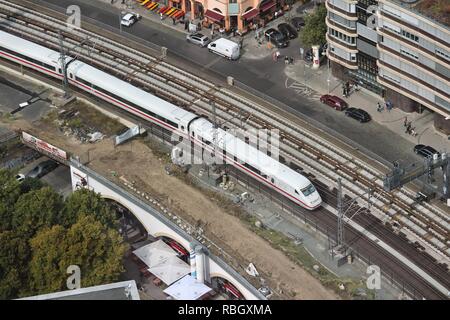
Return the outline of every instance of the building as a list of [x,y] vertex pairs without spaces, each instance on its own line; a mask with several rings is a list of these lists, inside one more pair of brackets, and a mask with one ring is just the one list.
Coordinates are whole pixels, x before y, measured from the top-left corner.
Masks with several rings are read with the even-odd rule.
[[258,23],[262,26],[275,17],[275,12],[281,10],[288,10],[288,4],[289,0],[169,0],[169,5],[180,9],[185,12],[190,12],[190,20],[198,19],[203,20],[203,27],[210,27],[212,23],[217,27],[222,27],[228,31],[234,28],[241,33],[245,33],[255,28]]
[[327,14],[326,23],[328,28],[327,39],[329,46],[327,54],[333,75],[343,80],[358,81],[359,84],[380,95],[397,107],[407,112],[422,112],[425,108],[435,113],[435,127],[446,134],[450,134],[450,120],[446,120],[450,115],[450,0],[326,0]]
[[140,298],[135,281],[131,280],[103,285],[89,287],[77,289],[69,290],[46,294],[18,299],[16,300],[140,300]]

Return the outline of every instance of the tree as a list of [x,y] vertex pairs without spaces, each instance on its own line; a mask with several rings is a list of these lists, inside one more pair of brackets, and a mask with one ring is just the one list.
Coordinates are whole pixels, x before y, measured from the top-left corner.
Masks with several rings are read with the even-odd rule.
[[103,224],[90,215],[81,214],[75,224],[68,229],[58,226],[39,232],[31,241],[32,258],[30,264],[30,285],[36,292],[43,293],[65,289],[66,280],[68,276],[66,270],[71,265],[78,265],[81,270],[81,285],[85,287],[117,281],[123,270],[122,260],[127,247],[119,233]]
[[326,39],[327,27],[325,21],[327,15],[327,11],[325,6],[322,4],[317,6],[314,13],[305,17],[305,25],[301,31],[300,38],[304,47],[310,47],[314,45],[322,45],[326,43]]
[[31,191],[20,196],[14,208],[14,211],[12,219],[12,228],[22,234],[22,236],[26,236],[30,238],[40,229],[44,227],[50,227],[57,223],[63,207],[62,197],[49,187],[45,187],[40,189]]
[[46,184],[40,180],[36,178],[26,177],[20,184],[21,193],[27,193],[31,191],[36,190],[43,188]]
[[13,209],[15,204],[17,200],[21,194],[20,184],[15,178],[12,172],[9,170],[0,169],[0,231],[10,230],[11,226]]
[[60,224],[66,227],[74,224],[80,214],[87,214],[92,215],[100,222],[109,227],[113,228],[117,228],[117,221],[114,210],[112,210],[108,203],[98,194],[87,189],[80,189],[71,194],[65,201],[65,205],[64,212],[60,218]]
[[15,235],[13,231],[5,231],[0,233],[0,299],[10,299],[16,297],[21,290],[28,288],[27,284],[28,266],[27,266],[30,256],[30,248],[26,239],[22,237]]

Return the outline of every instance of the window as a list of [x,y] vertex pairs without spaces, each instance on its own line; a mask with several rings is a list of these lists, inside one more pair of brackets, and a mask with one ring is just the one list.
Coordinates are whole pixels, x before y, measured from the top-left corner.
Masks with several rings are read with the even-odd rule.
[[414,58],[415,60],[419,60],[419,57],[416,55],[403,49],[400,49],[400,52],[404,55],[409,56],[407,57]]
[[301,190],[304,196],[306,197],[310,195],[316,191],[315,187],[311,184],[309,185],[305,188]]
[[413,41],[418,42],[419,38],[415,35],[408,32],[404,30],[402,30],[401,34],[405,37]]
[[449,60],[450,60],[450,54],[448,54],[443,51],[439,49],[436,49],[435,51],[437,55],[438,55]]

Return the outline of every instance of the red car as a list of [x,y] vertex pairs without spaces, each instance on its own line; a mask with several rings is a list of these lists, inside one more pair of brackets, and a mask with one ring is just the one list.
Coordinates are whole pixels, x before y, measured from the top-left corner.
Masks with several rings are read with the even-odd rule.
[[321,96],[320,101],[339,111],[342,111],[348,107],[347,103],[339,97],[326,94],[326,95]]

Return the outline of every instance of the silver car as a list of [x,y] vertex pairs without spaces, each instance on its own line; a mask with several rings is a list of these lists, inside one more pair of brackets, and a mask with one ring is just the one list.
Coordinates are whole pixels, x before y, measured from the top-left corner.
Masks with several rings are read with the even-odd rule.
[[194,33],[192,34],[188,34],[186,38],[188,42],[190,42],[202,46],[200,47],[205,47],[211,40],[206,36],[200,33]]

